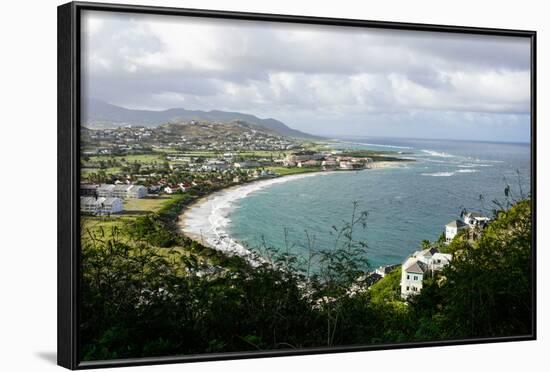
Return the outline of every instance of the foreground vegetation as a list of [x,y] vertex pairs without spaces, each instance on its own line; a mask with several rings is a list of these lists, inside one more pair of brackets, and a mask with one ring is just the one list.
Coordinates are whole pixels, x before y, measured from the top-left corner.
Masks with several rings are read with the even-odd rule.
[[[454,253],[454,261],[438,276],[427,280],[421,293],[406,303],[399,298],[399,270],[394,271],[369,289],[361,285],[360,276],[368,270],[367,243],[354,240],[354,231],[366,227],[367,215],[354,206],[350,221],[334,229],[335,246],[322,251],[311,245],[309,258],[304,259],[291,255],[287,250],[264,247],[266,260],[254,267],[242,258],[230,257],[185,238],[177,233],[176,219],[181,208],[205,191],[199,190],[177,198],[155,212],[137,216],[103,227],[82,241],[82,270],[81,357],[85,360],[162,356],[220,352],[265,350],[342,345],[371,344],[523,335],[531,333],[532,289],[530,199],[519,201],[509,208],[495,211],[495,219],[476,243],[460,236],[447,248]],[[310,270],[313,262],[320,269]]]

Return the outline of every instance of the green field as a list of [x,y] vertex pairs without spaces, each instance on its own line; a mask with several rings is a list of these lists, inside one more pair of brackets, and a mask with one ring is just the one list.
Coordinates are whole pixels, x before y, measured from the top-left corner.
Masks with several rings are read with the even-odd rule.
[[82,168],[81,171],[81,176],[86,176],[92,173],[96,173],[100,171],[101,170],[105,171],[106,174],[113,174],[120,173],[121,169],[118,167],[110,167],[108,168],[103,169],[95,168]]
[[318,172],[322,170],[321,167],[318,166],[316,167],[299,168],[297,167],[290,168],[284,167],[265,167],[266,170],[270,170],[282,176],[288,175],[305,173]]
[[150,212],[158,212],[163,208],[167,207],[172,202],[177,200],[182,196],[174,195],[164,195],[160,196],[151,196],[140,199],[126,199],[124,202],[124,210],[122,213],[110,216],[82,216],[82,227],[83,239],[89,238],[89,233],[99,236],[109,237],[113,235],[113,228],[121,229],[125,223],[133,221],[137,217]]
[[89,159],[90,162],[106,161],[110,159],[119,161],[123,159],[129,163],[137,162],[141,163],[145,163],[164,162],[164,154],[160,153],[161,154],[149,154],[127,155],[120,155],[112,156],[114,155],[95,156],[91,156]]
[[164,207],[171,201],[175,199],[174,195],[156,195],[138,199],[126,199],[124,203],[124,215],[136,215],[143,214],[143,212],[157,212]]

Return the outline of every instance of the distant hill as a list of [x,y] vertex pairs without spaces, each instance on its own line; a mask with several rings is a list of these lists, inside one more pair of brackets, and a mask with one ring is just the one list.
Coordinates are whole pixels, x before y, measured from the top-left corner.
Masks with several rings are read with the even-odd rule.
[[144,110],[137,110],[129,109],[107,103],[93,98],[89,103],[82,108],[82,124],[89,128],[96,129],[117,127],[130,124],[141,125],[150,127],[154,127],[171,122],[180,122],[186,120],[200,120],[214,122],[222,122],[241,121],[260,126],[266,128],[284,136],[308,139],[320,139],[321,137],[308,134],[291,128],[279,121],[271,118],[265,119],[261,119],[253,115],[235,112],[229,112],[217,110],[206,111],[198,110],[188,110],[180,108],[167,109],[162,111]]

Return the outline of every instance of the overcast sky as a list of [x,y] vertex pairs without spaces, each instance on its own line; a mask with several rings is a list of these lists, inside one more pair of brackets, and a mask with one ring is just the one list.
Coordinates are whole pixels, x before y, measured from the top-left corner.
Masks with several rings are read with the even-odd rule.
[[83,99],[95,98],[125,107],[158,110],[177,107],[189,109],[237,111],[281,120],[293,128],[320,135],[375,136],[466,139],[528,142],[530,134],[530,47],[528,39],[369,29],[243,21],[213,20],[187,17],[159,16],[85,11],[83,18],[82,60],[83,68]]

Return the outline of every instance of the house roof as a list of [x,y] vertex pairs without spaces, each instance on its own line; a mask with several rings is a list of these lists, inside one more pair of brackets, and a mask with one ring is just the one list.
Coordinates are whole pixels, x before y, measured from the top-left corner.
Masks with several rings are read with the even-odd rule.
[[424,274],[427,270],[427,265],[420,261],[416,260],[415,260],[407,267],[405,269],[406,272],[413,273]]
[[115,185],[114,190],[119,191],[126,191],[132,187],[132,185],[131,185],[117,184],[119,185]]
[[454,220],[445,225],[448,227],[452,227],[459,228],[467,226],[463,221],[459,220]]
[[436,253],[435,255],[434,253],[433,259],[444,259],[448,261],[451,261],[452,259],[452,254],[440,253]]
[[99,190],[104,191],[102,190],[106,190],[110,191],[114,190],[115,186],[116,185],[110,184],[101,184],[98,189]]
[[380,274],[376,273],[370,273],[365,279],[365,283],[369,286],[373,285],[374,284],[379,281],[382,277]]
[[102,197],[97,199],[97,202],[104,205],[111,205],[116,202],[122,202],[122,199],[114,197]]
[[430,247],[430,248],[425,249],[421,251],[419,255],[426,257],[430,257],[434,255],[434,254],[439,252],[439,250],[438,249],[434,247]]
[[80,197],[80,201],[81,205],[85,205],[96,204],[97,201],[96,198],[92,197]]
[[472,212],[467,212],[463,215],[473,218],[482,217],[485,217],[479,212],[475,212],[476,211]]

